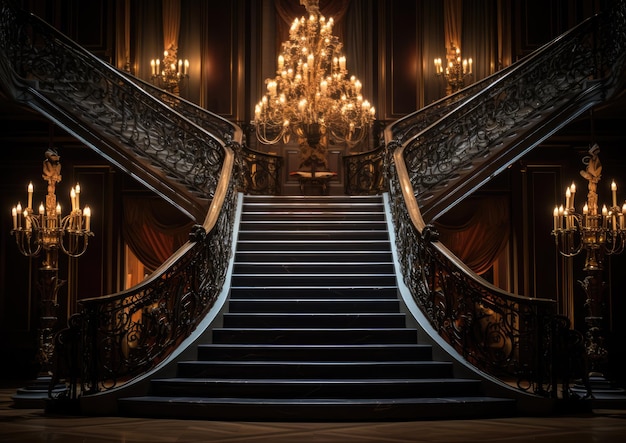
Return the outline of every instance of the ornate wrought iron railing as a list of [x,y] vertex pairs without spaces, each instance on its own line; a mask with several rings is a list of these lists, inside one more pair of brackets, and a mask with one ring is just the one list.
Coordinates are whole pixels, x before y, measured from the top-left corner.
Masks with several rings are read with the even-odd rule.
[[612,11],[590,19],[542,48],[487,83],[472,95],[457,101],[450,111],[436,121],[418,114],[408,117],[407,121],[431,122],[417,133],[406,121],[400,121],[387,130],[387,142],[405,145],[403,158],[411,178],[411,184],[425,220],[433,221],[453,205],[504,169],[554,132],[594,105],[610,97],[623,82],[623,65],[626,56],[623,5],[620,1]]
[[[386,145],[393,153],[390,175],[390,200],[400,263],[406,285],[435,330],[461,355],[478,368],[507,380],[516,380],[520,388],[545,394],[547,384],[552,396],[556,395],[555,373],[556,344],[563,340],[555,335],[557,321],[554,300],[518,296],[504,292],[478,277],[437,240],[437,232],[430,223],[445,210],[573,118],[594,104],[609,97],[624,84],[624,60],[626,56],[626,7],[622,0],[611,11],[587,21],[516,65],[467,96],[461,90],[463,98],[433,107],[434,111],[413,114],[386,129]],[[445,109],[449,110],[437,120],[427,114]]]
[[383,143],[382,145],[375,149],[367,152],[350,155],[343,158],[344,180],[345,193],[348,195],[370,195],[382,193],[387,190],[386,185],[388,181],[385,172],[388,171],[388,151]]
[[238,181],[241,191],[246,194],[267,195],[281,195],[281,183],[283,162],[283,158],[279,156],[254,150],[243,144],[237,153],[237,165]]
[[[80,300],[80,312],[71,319],[69,329],[59,334],[55,352],[57,361],[71,362],[68,369],[58,365],[52,380],[71,374],[74,383],[80,383],[83,395],[114,388],[154,367],[170,355],[185,338],[189,336],[214,303],[223,285],[232,248],[232,227],[236,202],[235,181],[231,179],[234,167],[234,152],[241,143],[241,129],[216,116],[202,111],[202,127],[176,111],[195,113],[189,104],[169,96],[156,98],[120,72],[98,59],[39,19],[16,8],[7,0],[0,0],[0,78],[5,89],[16,99],[39,111],[74,135],[122,169],[132,175],[200,223],[195,225],[188,242],[146,280],[134,288],[109,296]],[[78,389],[74,384],[71,391],[74,396]]]
[[[11,7],[9,0],[2,0],[0,53],[4,87],[16,98],[42,113],[76,136],[124,171],[130,174],[197,221],[202,221],[217,185],[225,151],[222,145],[241,142],[240,129],[215,115],[207,119],[208,112],[201,115],[206,120],[201,127],[174,110],[191,111],[187,104],[169,97],[171,108],[161,100],[157,100],[113,67],[97,58],[33,15]],[[202,128],[208,126],[217,136],[213,135]]]

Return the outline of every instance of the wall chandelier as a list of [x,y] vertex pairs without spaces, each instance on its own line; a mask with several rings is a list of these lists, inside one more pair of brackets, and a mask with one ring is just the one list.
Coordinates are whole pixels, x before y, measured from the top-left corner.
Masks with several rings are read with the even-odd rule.
[[346,58],[342,53],[342,43],[332,34],[333,18],[327,19],[320,14],[317,0],[301,1],[310,17],[294,20],[289,33],[289,40],[282,43],[282,50],[278,56],[276,76],[266,80],[267,91],[255,108],[254,124],[258,141],[267,144],[274,144],[282,141],[288,143],[292,134],[297,137],[301,150],[301,168],[327,169],[326,150],[329,142],[347,144],[350,148],[366,138],[375,115],[375,108],[361,95],[362,83],[354,76],[349,76],[346,67]]
[[163,54],[163,59],[152,59],[150,63],[151,65],[151,80],[153,84],[171,93],[178,95],[183,81],[189,79],[189,60],[176,59],[175,51],[171,51],[165,50]]
[[473,62],[472,58],[462,59],[461,55],[461,51],[458,47],[452,46],[452,51],[447,57],[447,64],[444,66],[441,58],[434,59],[435,73],[438,76],[444,77],[447,83],[447,92],[448,94],[456,92],[464,87],[467,79],[473,75]]

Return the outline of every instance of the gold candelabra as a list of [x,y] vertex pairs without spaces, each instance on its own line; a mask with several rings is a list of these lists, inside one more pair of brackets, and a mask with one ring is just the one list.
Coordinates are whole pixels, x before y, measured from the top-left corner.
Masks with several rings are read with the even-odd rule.
[[598,156],[600,149],[596,143],[589,150],[589,155],[582,160],[587,167],[579,173],[588,181],[587,199],[581,212],[577,212],[575,204],[576,187],[574,183],[565,190],[565,204],[555,207],[553,213],[553,234],[557,249],[562,256],[573,257],[584,251],[586,255],[583,269],[587,275],[580,283],[586,295],[585,305],[586,313],[586,349],[592,372],[600,373],[600,367],[604,365],[608,356],[604,341],[604,312],[605,308],[604,295],[605,284],[602,275],[605,256],[623,253],[626,240],[626,201],[621,208],[618,204],[616,182],[611,182],[612,204],[609,208],[604,204],[599,211],[597,186],[601,178],[602,166]]
[[57,319],[57,297],[59,289],[65,282],[58,279],[58,264],[59,250],[71,257],[79,257],[87,251],[89,237],[94,235],[90,228],[92,211],[87,205],[81,210],[80,203],[81,188],[78,183],[70,191],[71,211],[63,217],[61,206],[57,201],[55,190],[56,184],[62,180],[60,158],[56,150],[48,149],[45,154],[42,177],[48,183],[45,204],[41,202],[37,214],[33,208],[34,187],[31,181],[27,187],[27,205],[24,209],[19,201],[12,209],[13,228],[11,233],[15,238],[20,253],[28,257],[42,256],[42,265],[39,269],[40,273],[40,290],[41,294],[38,360],[41,366],[41,373],[50,372],[54,349],[53,334]]
[[460,49],[452,45],[452,51],[447,57],[447,64],[444,66],[441,58],[434,59],[435,70],[435,74],[445,78],[447,83],[447,94],[453,93],[461,89],[465,86],[466,79],[473,75],[473,62],[472,58],[462,59]]
[[258,140],[266,144],[275,144],[282,140],[287,144],[292,133],[296,136],[301,148],[301,167],[327,167],[325,152],[328,142],[343,143],[353,146],[363,140],[367,134],[375,115],[375,108],[361,95],[362,83],[354,76],[349,77],[346,67],[346,58],[342,53],[342,43],[332,34],[333,18],[327,19],[319,13],[318,0],[309,0],[300,2],[305,5],[309,17],[294,20],[289,33],[289,40],[282,43],[282,52],[278,55],[276,77],[266,80],[267,91],[255,108],[255,118],[253,122]]
[[181,83],[189,78],[189,60],[177,59],[176,54],[176,50],[172,49],[164,51],[163,59],[152,59],[150,63],[151,65],[151,79],[154,84],[169,92],[179,95]]

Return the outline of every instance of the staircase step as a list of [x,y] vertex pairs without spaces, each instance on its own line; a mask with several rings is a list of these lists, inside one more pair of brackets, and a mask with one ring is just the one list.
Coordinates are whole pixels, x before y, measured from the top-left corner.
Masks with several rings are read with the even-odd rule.
[[275,216],[272,220],[260,221],[241,221],[240,226],[240,232],[251,231],[296,231],[300,232],[321,231],[386,231],[387,226],[385,221],[361,220],[352,220],[348,223],[343,220],[330,220],[308,219],[303,220],[299,219],[282,220]]
[[389,361],[424,361],[432,359],[432,347],[427,345],[413,344],[379,344],[357,345],[276,345],[246,344],[203,344],[198,346],[198,360],[207,361],[328,361],[340,362]]
[[302,274],[306,275],[311,274],[319,275],[340,274],[366,275],[379,274],[385,274],[392,275],[394,272],[394,265],[390,262],[329,262],[323,263],[282,262],[266,263],[238,262],[234,264],[233,271],[234,275],[253,274],[265,276],[272,274],[279,275],[287,274],[292,275]]
[[319,421],[344,422],[406,420],[465,419],[484,417],[505,417],[515,414],[515,401],[506,399],[489,397],[473,397],[393,398],[385,397],[369,399],[283,399],[267,398],[262,400],[251,398],[233,398],[171,397],[150,396],[120,399],[120,410],[124,415],[140,417],[173,418],[252,421]]
[[449,362],[443,362],[428,360],[422,361],[360,361],[356,362],[308,361],[192,361],[180,362],[178,366],[178,377],[207,378],[261,378],[268,379],[275,378],[318,379],[346,379],[352,377],[371,378],[421,378],[452,377],[453,365]]
[[318,285],[322,287],[333,286],[351,286],[349,285],[362,286],[371,285],[375,287],[380,286],[391,286],[396,285],[395,274],[359,274],[357,273],[349,274],[263,274],[249,273],[251,274],[233,274],[231,283],[235,286],[254,286],[258,287],[279,286],[313,286]]
[[171,378],[152,380],[152,395],[169,396],[234,398],[238,397],[262,399],[266,398],[303,399],[339,398],[350,399],[386,397],[397,398],[456,396],[465,396],[480,395],[481,381],[473,379],[448,378],[414,379],[325,379],[250,379]]
[[354,210],[350,211],[342,210],[330,211],[323,209],[313,209],[295,211],[290,208],[281,209],[269,208],[264,208],[244,208],[241,217],[242,222],[247,222],[285,220],[301,223],[308,222],[312,220],[323,221],[363,222],[364,221],[385,221],[385,213],[379,210]]
[[244,300],[231,300],[229,304],[229,313],[349,313],[353,312],[366,313],[395,313],[399,312],[399,300],[371,299],[295,299],[291,300],[281,299],[248,299]]
[[395,285],[385,286],[379,285],[375,286],[270,286],[261,287],[255,286],[231,286],[230,296],[230,300],[247,299],[260,299],[264,298],[273,299],[321,299],[325,298],[336,299],[346,299],[350,298],[365,299],[369,298],[382,299],[397,299],[397,288]]
[[311,344],[332,344],[336,345],[343,344],[349,345],[360,344],[415,344],[417,339],[417,330],[407,328],[360,328],[356,329],[334,328],[271,328],[214,328],[213,333],[213,344],[282,344],[293,345],[302,344],[306,345]]
[[357,262],[364,263],[392,263],[392,253],[388,251],[365,250],[351,251],[339,250],[317,251],[311,251],[306,250],[292,250],[287,252],[279,250],[237,251],[235,257],[235,263],[274,263],[278,262],[299,263],[353,263]]
[[305,231],[279,230],[272,231],[260,230],[249,230],[245,231],[239,231],[238,238],[244,241],[262,239],[267,243],[279,240],[294,240],[321,241],[325,240],[329,241],[344,240],[388,240],[388,234],[386,230],[309,230]]
[[377,327],[384,328],[396,328],[405,326],[405,314],[399,313],[282,313],[224,313],[223,318],[223,326],[229,328],[373,328]]
[[255,238],[243,239],[240,234],[237,246],[237,251],[263,251],[270,248],[275,252],[283,251],[324,252],[347,251],[382,251],[391,252],[389,238],[373,239],[352,239],[346,240],[338,239],[330,241],[325,239],[313,241],[306,238],[293,240],[274,239],[270,242],[262,238]]

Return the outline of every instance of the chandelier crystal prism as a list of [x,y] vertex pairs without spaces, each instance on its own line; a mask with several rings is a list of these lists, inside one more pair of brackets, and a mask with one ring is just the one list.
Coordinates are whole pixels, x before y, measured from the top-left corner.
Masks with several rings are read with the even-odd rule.
[[278,57],[276,76],[266,80],[267,91],[256,106],[254,123],[258,140],[266,144],[275,144],[282,140],[287,143],[293,133],[301,143],[314,150],[318,146],[327,146],[328,142],[345,143],[350,147],[362,141],[368,133],[375,115],[375,109],[362,95],[362,83],[354,76],[349,76],[346,66],[346,58],[342,51],[342,44],[337,36],[333,35],[333,18],[327,19],[319,13],[318,1],[302,1],[310,17],[295,19],[291,27],[288,41],[283,42],[281,52]]

